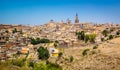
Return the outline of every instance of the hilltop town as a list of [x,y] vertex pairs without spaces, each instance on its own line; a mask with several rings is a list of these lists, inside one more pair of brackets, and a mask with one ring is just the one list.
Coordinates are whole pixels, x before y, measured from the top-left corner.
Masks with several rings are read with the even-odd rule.
[[[52,20],[46,24],[34,26],[24,25],[14,25],[0,24],[0,61],[3,62],[7,61],[8,60],[12,60],[20,58],[25,58],[36,62],[40,60],[38,56],[38,50],[40,46],[44,47],[45,49],[46,47],[49,52],[50,56],[48,60],[50,62],[56,63],[60,65],[64,70],[97,70],[104,69],[109,70],[112,68],[114,68],[112,70],[119,70],[120,68],[120,63],[119,65],[120,59],[118,55],[120,55],[119,49],[120,49],[119,45],[120,45],[119,39],[120,41],[120,24],[107,23],[103,24],[97,24],[90,22],[80,22],[77,14],[76,13],[75,21],[73,24],[69,19],[65,22],[61,21],[62,22],[56,22]],[[106,64],[103,62],[109,63],[107,66],[108,66],[108,68],[105,67]],[[110,62],[110,59],[114,61],[112,62],[113,61]],[[95,64],[99,64],[102,66],[97,65]],[[70,57],[70,61],[69,63],[69,59]],[[62,55],[59,54],[62,53]],[[118,60],[118,65],[117,63]],[[109,66],[114,66],[112,67]],[[108,58],[108,62],[107,61]],[[116,63],[115,61],[116,59]]]

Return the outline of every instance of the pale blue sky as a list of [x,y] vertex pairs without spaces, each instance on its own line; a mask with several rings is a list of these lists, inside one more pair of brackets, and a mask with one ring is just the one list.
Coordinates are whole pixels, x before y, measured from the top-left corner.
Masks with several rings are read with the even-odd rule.
[[87,22],[102,23],[111,22],[116,23],[120,23],[120,0],[0,0],[0,24],[32,24],[30,25],[44,24],[48,22],[52,19],[55,21],[59,21],[64,20],[65,22],[68,17],[73,22],[74,22],[76,11],[78,14],[80,22]]

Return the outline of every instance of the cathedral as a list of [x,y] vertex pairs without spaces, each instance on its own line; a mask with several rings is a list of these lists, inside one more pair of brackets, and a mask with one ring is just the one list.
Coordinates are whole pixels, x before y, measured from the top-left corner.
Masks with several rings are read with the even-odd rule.
[[79,20],[77,12],[76,15],[75,22],[76,24],[79,23]]

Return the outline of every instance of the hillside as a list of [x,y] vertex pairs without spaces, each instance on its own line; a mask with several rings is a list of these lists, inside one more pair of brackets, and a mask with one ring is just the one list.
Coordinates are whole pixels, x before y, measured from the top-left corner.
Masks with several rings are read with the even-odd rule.
[[[120,38],[120,37],[118,38],[116,38],[102,43],[98,45],[98,48],[94,49],[93,50],[93,46],[89,47],[91,46],[85,47],[73,47],[67,48],[63,50],[64,54],[64,56],[61,60],[61,63],[60,63],[62,66],[64,70],[120,70],[120,40],[119,42]],[[86,49],[90,49],[87,53],[87,55],[85,56],[82,55],[82,52]],[[68,62],[67,59],[69,59],[70,56],[73,56],[74,58],[73,62]]]

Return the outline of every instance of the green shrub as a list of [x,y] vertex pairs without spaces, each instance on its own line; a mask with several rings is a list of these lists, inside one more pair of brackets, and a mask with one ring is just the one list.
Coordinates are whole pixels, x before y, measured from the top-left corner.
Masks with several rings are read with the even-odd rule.
[[90,42],[95,43],[96,34],[90,34],[89,37]]
[[107,37],[109,33],[109,31],[105,29],[105,30],[102,31],[103,36]]
[[58,39],[57,41],[56,39],[55,43],[59,43]]
[[97,49],[99,47],[95,46],[94,45],[93,49]]
[[29,62],[29,67],[32,67],[33,68],[35,63],[32,61]]
[[78,40],[84,40],[85,35],[84,31],[79,31],[81,32],[76,32],[77,37],[78,35]]
[[50,43],[50,41],[51,40],[47,39],[44,38],[40,40],[40,43]]
[[16,33],[17,31],[17,29],[15,27],[13,31],[12,29],[12,33]]
[[70,62],[73,62],[74,59],[73,56],[70,56]]
[[104,41],[104,38],[101,38],[101,41]]
[[13,65],[21,67],[25,65],[25,59],[15,59],[14,61],[13,59],[11,63],[13,64]]
[[62,57],[63,53],[61,52],[59,52],[58,55],[58,57]]
[[55,48],[59,46],[58,45],[57,43],[54,43],[54,46]]
[[65,59],[65,61],[69,61],[69,59],[67,57],[63,59]]
[[46,61],[46,70],[62,70],[62,68],[59,64],[55,63],[52,63],[48,61]]
[[109,35],[109,40],[112,39],[113,39],[113,35]]
[[40,46],[37,51],[38,51],[38,55],[39,59],[46,60],[48,59],[50,55],[48,50],[46,49],[48,48],[45,48],[41,46]]
[[120,31],[119,29],[116,33],[116,35],[120,35]]
[[35,45],[41,43],[50,43],[50,40],[48,39],[42,38],[44,39],[36,38],[37,39],[31,38],[31,44]]
[[89,35],[85,35],[85,38],[84,39],[86,44],[89,40]]
[[35,63],[34,66],[33,70],[46,70],[46,65],[42,63]]
[[85,49],[82,53],[83,56],[87,55],[87,51],[89,51],[89,49]]
[[0,66],[5,66],[6,67],[10,65],[11,65],[11,61],[10,60],[6,60],[5,62],[0,61]]

